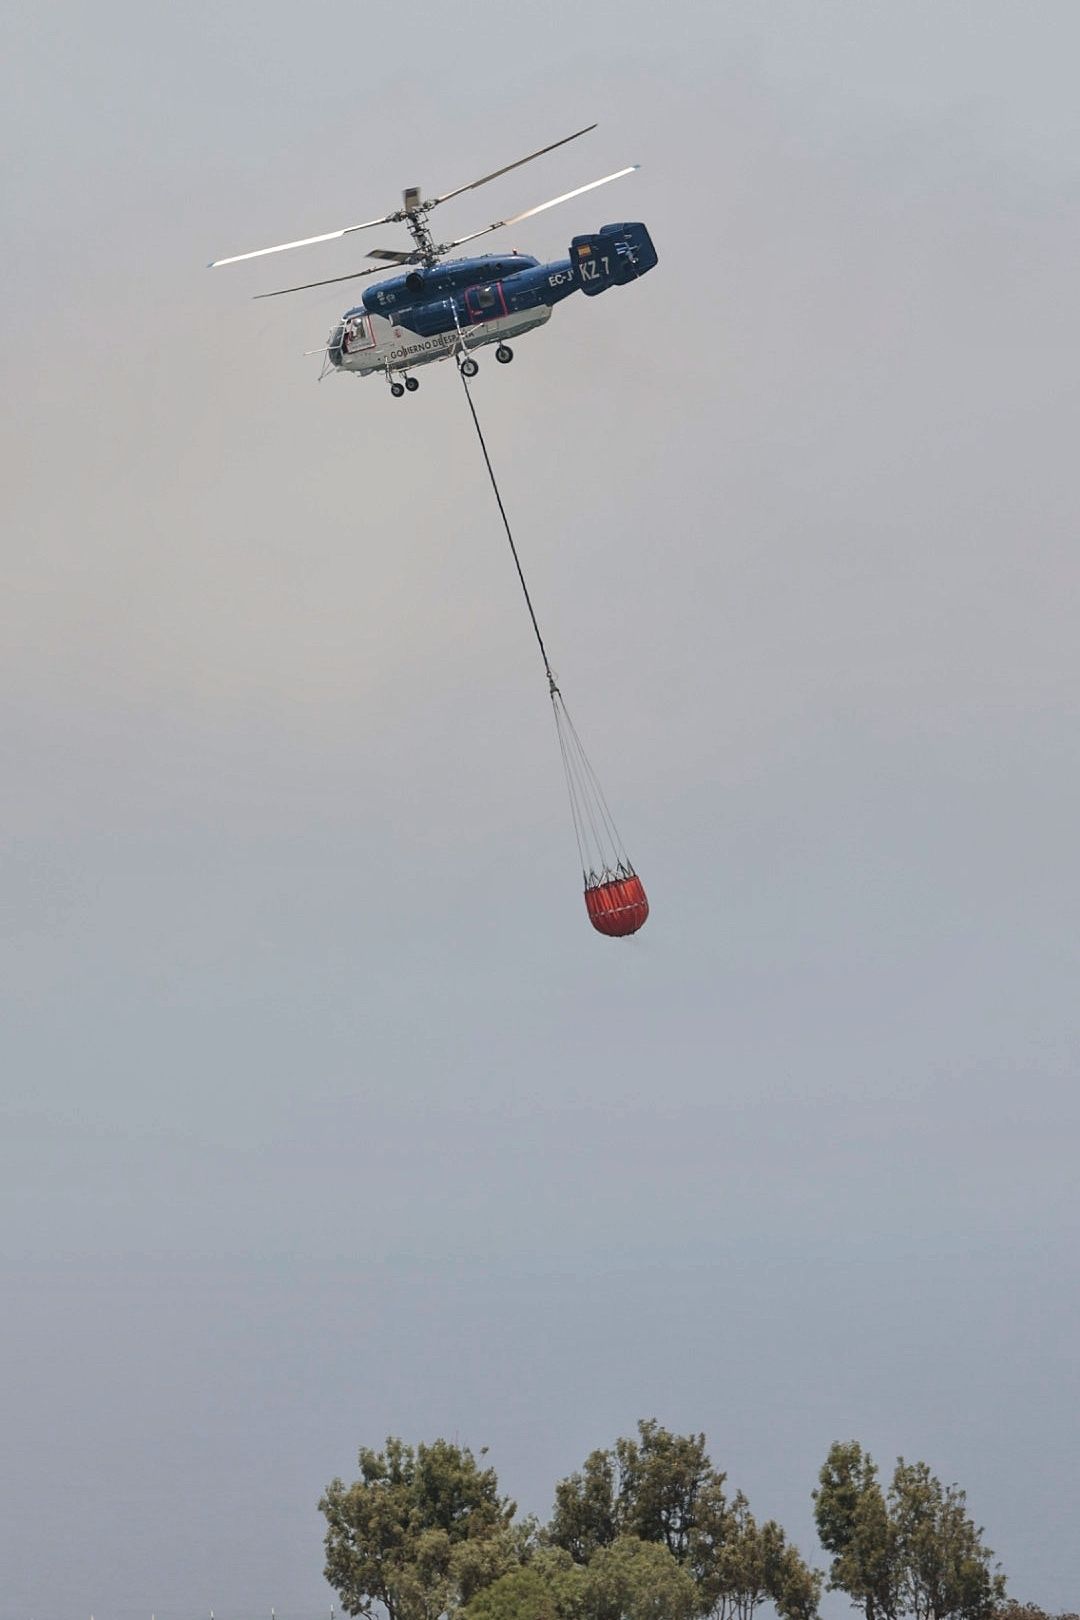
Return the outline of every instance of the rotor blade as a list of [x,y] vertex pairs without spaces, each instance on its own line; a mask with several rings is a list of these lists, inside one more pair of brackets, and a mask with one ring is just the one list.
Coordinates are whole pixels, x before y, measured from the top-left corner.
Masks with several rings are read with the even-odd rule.
[[388,250],[377,248],[369,251],[367,257],[394,263],[401,264],[412,262],[415,256],[414,251]]
[[375,226],[393,222],[397,216],[389,215],[327,233],[265,248],[213,261],[208,267],[213,268],[301,247],[338,239],[357,231]]
[[334,284],[375,274],[385,273],[385,269],[382,265],[366,269],[345,275],[282,289],[278,289],[267,293],[253,295],[253,299],[262,299]]
[[571,191],[509,218],[492,224],[478,231],[457,239],[445,245],[444,252],[485,234],[520,222],[548,209],[626,175],[636,171],[641,165],[633,165]]
[[430,209],[469,190],[475,189],[492,180],[591,131],[597,127],[595,123],[578,131],[482,177],[475,181],[432,199],[423,205],[426,209]]

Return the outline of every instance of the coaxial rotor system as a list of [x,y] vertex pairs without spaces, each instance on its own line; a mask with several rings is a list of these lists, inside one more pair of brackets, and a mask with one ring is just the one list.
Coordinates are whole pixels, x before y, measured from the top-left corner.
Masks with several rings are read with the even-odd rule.
[[373,248],[367,256],[380,262],[369,268],[254,296],[264,298],[321,287],[386,271],[387,266],[421,265],[431,267],[456,248],[492,232],[511,226],[635,171],[638,165],[632,165],[443,244],[435,242],[427,221],[434,209],[596,129],[595,123],[466,184],[424,201],[420,187],[405,188],[402,207],[379,217],[320,234],[211,261],[210,269],[339,239],[381,225],[404,224],[414,244],[411,250]]

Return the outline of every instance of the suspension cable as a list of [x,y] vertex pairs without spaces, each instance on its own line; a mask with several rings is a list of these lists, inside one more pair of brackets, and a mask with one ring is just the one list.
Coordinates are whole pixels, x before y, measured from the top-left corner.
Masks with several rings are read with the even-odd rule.
[[459,372],[488,473],[515,565],[543,662],[551,693],[558,691],[514,540],[509,522],[472,397],[467,376],[459,364]]
[[[602,881],[634,874],[602,788],[570,716],[553,673],[469,385],[459,357],[459,373],[525,600],[545,670],[570,804],[574,831],[587,890]],[[466,354],[464,336],[458,323],[459,355]]]

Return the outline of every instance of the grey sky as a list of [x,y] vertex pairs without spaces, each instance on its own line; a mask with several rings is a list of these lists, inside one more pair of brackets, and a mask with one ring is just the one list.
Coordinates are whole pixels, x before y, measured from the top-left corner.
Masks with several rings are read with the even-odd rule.
[[[1077,261],[1080,18],[1071,4],[567,5],[544,7],[52,4],[5,17],[0,95],[8,249],[0,273],[7,428],[0,692],[6,765],[0,1227],[0,1619],[325,1613],[318,1492],[389,1432],[483,1443],[521,1506],[546,1514],[555,1480],[644,1415],[708,1433],[715,1461],[820,1562],[808,1496],[830,1441],[857,1436],[887,1467],[900,1451],[963,1485],[1020,1598],[1077,1607],[1078,887]],[[547,258],[607,219],[645,219],[662,261],[641,286],[563,305],[506,369],[484,362],[475,388],[556,669],[654,905],[637,940],[606,942],[588,928],[541,671],[454,374],[434,367],[406,402],[305,361],[351,293],[251,304],[289,261],[205,273],[206,260],[392,208],[403,184],[445,189],[596,118],[596,135],[446,209],[462,231],[634,161],[641,173],[494,240]],[[306,274],[344,274],[365,251],[334,244],[291,259]]]

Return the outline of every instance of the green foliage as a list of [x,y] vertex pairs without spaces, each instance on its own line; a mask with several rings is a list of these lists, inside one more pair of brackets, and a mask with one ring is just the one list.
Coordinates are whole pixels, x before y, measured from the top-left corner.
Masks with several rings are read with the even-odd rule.
[[661,1544],[698,1583],[707,1583],[725,1534],[727,1514],[723,1474],[713,1469],[705,1449],[704,1435],[675,1436],[652,1420],[639,1422],[637,1439],[619,1438],[612,1452],[592,1452],[583,1469],[558,1485],[549,1536],[553,1544],[565,1548],[577,1561],[589,1562],[599,1548],[611,1545],[618,1537],[632,1536],[645,1543]]
[[[510,1571],[476,1594],[463,1615],[463,1620],[568,1620],[579,1612],[573,1601],[565,1608],[558,1587],[539,1570],[530,1566]],[[575,1566],[575,1577],[581,1580],[581,1570]]]
[[456,1544],[451,1552],[451,1568],[456,1604],[467,1605],[479,1593],[507,1574],[517,1570],[532,1557],[538,1543],[539,1527],[531,1517],[505,1527],[494,1534],[473,1536]]
[[617,1491],[614,1459],[609,1452],[596,1450],[589,1455],[582,1470],[557,1484],[554,1511],[548,1530],[548,1539],[553,1546],[564,1548],[577,1563],[587,1563],[597,1548],[611,1544],[618,1536],[616,1499]]
[[691,1620],[699,1607],[699,1593],[694,1582],[667,1548],[655,1542],[647,1542],[628,1534],[596,1551],[585,1570],[582,1585],[581,1620]]
[[[494,1469],[481,1467],[471,1451],[443,1440],[414,1448],[391,1437],[382,1451],[360,1450],[360,1477],[350,1485],[334,1479],[319,1504],[326,1519],[326,1574],[349,1615],[399,1620],[704,1620],[751,1620],[769,1602],[782,1620],[816,1620],[822,1583],[773,1519],[758,1523],[741,1491],[728,1499],[724,1474],[712,1466],[702,1434],[680,1436],[644,1419],[635,1434],[589,1456],[581,1470],[559,1484],[550,1526],[515,1519],[515,1505],[500,1494]],[[817,1528],[830,1557],[829,1588],[845,1592],[867,1620],[1051,1620],[1037,1607],[1005,1602],[1005,1583],[957,1485],[943,1486],[924,1463],[898,1462],[886,1492],[873,1459],[853,1440],[831,1447],[813,1496]]]
[[908,1464],[899,1459],[887,1496],[882,1493],[873,1461],[856,1442],[834,1444],[819,1477],[819,1489],[814,1493],[815,1515],[822,1544],[833,1554],[829,1587],[845,1591],[870,1620],[990,1620],[1004,1601],[1005,1581],[992,1565],[993,1555],[967,1513],[965,1494],[955,1486],[943,1487],[924,1463]]
[[785,1620],[814,1620],[821,1584],[772,1520],[758,1528],[741,1493],[730,1505],[725,1494],[725,1475],[712,1467],[702,1435],[676,1436],[652,1420],[639,1422],[637,1437],[618,1439],[612,1451],[591,1453],[582,1470],[559,1484],[548,1538],[591,1570],[602,1553],[629,1541],[663,1549],[694,1585],[694,1615],[715,1615],[718,1620],[749,1620],[760,1603],[772,1600]]
[[854,1605],[862,1608],[868,1620],[898,1620],[899,1602],[895,1533],[878,1480],[876,1465],[856,1442],[834,1443],[819,1476],[819,1488],[813,1494],[816,1522],[821,1542],[833,1556],[829,1582],[830,1589],[847,1591]]
[[1005,1578],[991,1569],[992,1551],[982,1546],[982,1528],[976,1528],[966,1509],[966,1494],[955,1485],[943,1487],[924,1463],[906,1464],[899,1459],[889,1494],[890,1513],[896,1530],[900,1585],[905,1612],[918,1620],[940,1620],[949,1615],[965,1620],[989,1620],[1005,1595]]
[[463,1620],[575,1620],[580,1613],[580,1588],[584,1572],[571,1562],[569,1571],[546,1570],[540,1561],[504,1574],[474,1597],[464,1613]]
[[717,1597],[713,1611],[718,1620],[750,1620],[761,1603],[771,1600],[784,1620],[811,1620],[816,1615],[822,1577],[809,1569],[776,1521],[770,1520],[759,1526],[744,1495],[739,1491],[731,1504],[728,1532],[717,1559]]
[[381,1453],[363,1447],[359,1454],[360,1478],[347,1487],[339,1478],[331,1482],[318,1506],[327,1520],[325,1574],[349,1614],[369,1616],[382,1604],[390,1620],[435,1620],[461,1601],[463,1588],[474,1590],[520,1560],[520,1533],[511,1528],[516,1505],[499,1496],[494,1469],[480,1469],[471,1451],[442,1440],[415,1449],[392,1436]]
[[618,1517],[621,1532],[663,1545],[697,1582],[707,1584],[728,1530],[728,1509],[724,1489],[725,1475],[714,1469],[706,1451],[704,1434],[677,1437],[651,1420],[638,1423],[638,1440],[620,1439],[615,1448],[619,1481]]
[[506,1574],[475,1596],[460,1620],[691,1620],[698,1610],[698,1592],[695,1584],[665,1547],[624,1535],[595,1550],[587,1564],[576,1563],[564,1549],[551,1547],[537,1550],[528,1564]]

